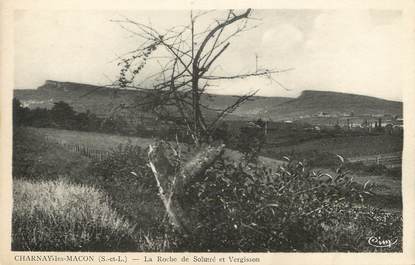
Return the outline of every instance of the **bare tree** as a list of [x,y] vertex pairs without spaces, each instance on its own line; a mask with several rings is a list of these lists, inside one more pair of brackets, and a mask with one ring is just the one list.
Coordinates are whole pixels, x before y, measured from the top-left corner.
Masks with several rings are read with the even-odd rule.
[[[147,106],[156,113],[159,118],[167,120],[180,120],[190,133],[197,145],[214,131],[220,120],[254,95],[256,91],[237,97],[234,103],[223,109],[214,109],[201,101],[201,96],[206,93],[206,89],[210,86],[212,81],[239,79],[258,77],[264,77],[277,82],[271,75],[282,72],[274,69],[260,68],[256,67],[255,71],[229,75],[223,75],[215,74],[215,63],[231,45],[230,41],[240,34],[252,28],[247,26],[251,19],[252,9],[238,12],[230,9],[222,19],[215,19],[213,23],[199,31],[197,29],[199,20],[210,15],[211,11],[200,12],[196,14],[191,11],[188,26],[175,26],[163,31],[156,30],[150,23],[148,25],[126,18],[122,20],[115,20],[122,27],[133,35],[139,37],[142,41],[138,48],[120,58],[121,73],[117,85],[123,88],[147,89],[147,96],[143,97],[138,104]],[[149,63],[153,64],[152,69],[155,73],[143,74],[143,70]],[[157,65],[158,70],[154,70],[154,65]]]
[[181,206],[179,198],[183,195],[183,190],[193,181],[197,181],[224,151],[224,145],[217,145],[203,144],[215,130],[222,119],[252,97],[256,91],[237,97],[233,103],[222,109],[215,109],[204,102],[202,96],[207,95],[207,88],[216,82],[224,80],[232,80],[259,77],[266,78],[281,85],[271,76],[282,71],[259,67],[257,56],[254,64],[256,70],[234,74],[224,74],[225,71],[217,72],[218,59],[231,47],[231,40],[236,40],[237,36],[255,26],[248,26],[248,22],[252,20],[252,9],[241,11],[228,10],[221,19],[213,19],[213,23],[201,23],[207,19],[212,18],[212,11],[190,12],[189,24],[185,26],[175,26],[162,31],[158,30],[149,23],[145,24],[126,18],[122,20],[116,20],[120,26],[141,40],[139,46],[134,50],[120,57],[121,70],[119,79],[115,85],[119,87],[139,89],[147,93],[130,107],[150,109],[161,119],[178,123],[186,127],[194,140],[195,148],[186,158],[181,157],[180,147],[174,148],[167,142],[159,141],[149,147],[148,159],[159,190],[159,195],[162,202],[173,226],[187,236],[191,235],[197,223],[190,215],[187,208]]

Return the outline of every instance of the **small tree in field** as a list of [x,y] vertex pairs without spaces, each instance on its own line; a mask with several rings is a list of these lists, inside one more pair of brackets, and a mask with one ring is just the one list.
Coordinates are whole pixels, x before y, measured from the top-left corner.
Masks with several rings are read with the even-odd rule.
[[196,148],[185,158],[179,148],[174,148],[168,143],[162,141],[150,146],[148,155],[149,163],[157,184],[160,197],[171,222],[176,229],[186,236],[191,236],[198,225],[196,220],[189,214],[189,207],[183,207],[183,197],[187,197],[185,190],[203,177],[206,171],[217,162],[224,150],[224,145],[202,145],[215,135],[217,127],[226,115],[232,112],[256,93],[252,92],[237,97],[233,103],[222,109],[214,109],[204,104],[201,99],[207,92],[207,88],[214,82],[260,77],[275,81],[272,76],[280,71],[274,69],[260,68],[256,65],[255,71],[235,74],[220,74],[215,71],[218,60],[231,46],[231,42],[237,36],[249,29],[248,23],[251,19],[252,9],[241,11],[228,10],[223,17],[213,18],[211,23],[206,26],[202,26],[201,20],[206,20],[212,11],[208,11],[196,13],[190,12],[188,25],[172,27],[166,30],[158,30],[150,24],[146,25],[129,19],[117,20],[123,28],[141,40],[139,46],[124,57],[119,64],[121,68],[120,76],[117,85],[122,88],[135,88],[146,92],[133,107],[144,107],[156,114],[159,119],[175,123],[182,127],[186,127],[187,132],[191,135]]
[[[207,140],[224,116],[232,112],[240,105],[251,98],[257,92],[253,92],[237,97],[234,103],[223,109],[213,109],[201,103],[201,96],[206,93],[210,81],[241,79],[255,77],[264,77],[274,81],[271,75],[281,72],[274,69],[256,67],[255,71],[229,75],[221,75],[215,74],[215,65],[218,60],[231,46],[231,42],[235,37],[249,29],[248,23],[251,19],[252,9],[241,11],[228,10],[224,17],[215,19],[209,26],[200,29],[199,20],[204,19],[213,11],[201,12],[197,14],[190,12],[189,24],[184,26],[176,26],[164,31],[158,30],[152,26],[143,24],[129,19],[117,20],[123,28],[141,39],[139,47],[120,60],[120,65],[122,66],[119,80],[117,85],[123,88],[133,88],[147,90],[147,95],[137,104],[148,106],[160,119],[173,121],[177,121],[177,115],[190,133],[196,145]],[[143,74],[143,68],[148,67],[155,67],[159,68],[150,74]],[[144,87],[149,83],[151,87]]]

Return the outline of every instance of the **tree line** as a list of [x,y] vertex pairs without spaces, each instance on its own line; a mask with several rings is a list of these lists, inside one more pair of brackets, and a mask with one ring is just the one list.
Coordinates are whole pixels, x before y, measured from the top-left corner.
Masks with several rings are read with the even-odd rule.
[[121,116],[102,118],[98,117],[93,113],[88,110],[85,112],[77,112],[67,103],[63,101],[56,102],[51,109],[43,108],[39,108],[31,109],[27,107],[24,107],[20,100],[14,97],[13,102],[13,122],[14,126],[23,126],[42,127],[72,130],[98,132],[113,133],[126,135],[130,135],[134,132],[123,117]]
[[[192,142],[192,138],[184,126],[180,126],[175,123],[161,126],[156,130],[147,128],[141,124],[134,125],[128,122],[123,116],[119,115],[104,118],[98,117],[93,113],[88,110],[85,112],[77,112],[67,103],[63,101],[56,102],[51,109],[43,108],[38,108],[32,109],[23,106],[19,99],[13,98],[13,122],[14,126],[27,126],[41,128],[51,128],[92,132],[97,132],[115,134],[130,136],[153,137],[157,137],[163,139],[184,142]],[[265,137],[263,127],[265,127],[261,119],[253,123],[257,126],[243,127],[237,129],[231,128],[226,122],[222,121],[219,127],[214,130],[211,135],[211,140],[220,141],[242,152],[247,155],[253,153],[258,154],[262,148],[265,141]]]

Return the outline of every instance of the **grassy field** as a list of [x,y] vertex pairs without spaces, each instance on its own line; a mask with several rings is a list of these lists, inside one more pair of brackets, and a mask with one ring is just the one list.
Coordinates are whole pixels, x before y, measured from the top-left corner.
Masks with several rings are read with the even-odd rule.
[[90,162],[89,159],[77,153],[69,152],[63,147],[59,145],[44,141],[44,136],[41,130],[29,128],[23,128],[15,131],[13,137],[13,176],[21,178],[34,179],[34,180],[56,178],[59,176],[78,176],[83,175]]
[[73,144],[81,144],[97,150],[110,151],[120,145],[124,145],[128,144],[141,146],[142,147],[146,147],[150,144],[154,142],[154,140],[150,138],[131,137],[125,136],[91,132],[85,132],[68,130],[64,130],[48,128],[28,128],[29,132],[34,133],[40,134],[46,137],[50,140],[55,141],[60,143]]
[[[312,156],[308,153],[313,150],[318,150],[322,152],[338,153],[346,157],[367,155],[369,154],[388,153],[401,150],[402,146],[402,140],[400,137],[384,135],[377,136],[332,138],[326,139],[315,140],[289,147],[282,147],[277,150],[282,154],[290,154],[293,150],[296,152],[305,152],[308,157]],[[29,132],[38,135],[46,136],[50,139],[60,143],[77,144],[82,144],[98,150],[113,150],[119,145],[131,144],[146,148],[149,144],[154,143],[153,139],[104,134],[100,133],[84,132],[44,128],[28,128]],[[361,183],[364,183],[369,180],[374,183],[377,183],[379,194],[387,196],[401,196],[401,182],[400,178],[393,178],[386,175],[360,173],[356,171],[351,173],[355,179]],[[266,157],[261,157],[260,161],[267,167],[275,168],[284,162]],[[241,160],[241,153],[231,150],[227,150],[225,155],[234,160]],[[321,168],[320,169],[333,173],[333,171]],[[333,154],[333,159],[338,160]],[[321,152],[315,155],[321,155]],[[324,159],[323,157],[318,159]]]
[[[73,144],[84,145],[94,150],[109,151],[116,149],[119,145],[134,145],[139,146],[142,148],[146,148],[155,142],[155,139],[138,137],[133,137],[90,132],[85,132],[47,128],[27,128],[28,132],[34,134],[42,136],[53,142],[64,144]],[[261,162],[266,166],[274,167],[282,164],[282,161],[266,157],[261,157]],[[230,158],[235,160],[239,160],[243,157],[239,152],[227,149],[225,155]]]
[[341,155],[347,158],[362,156],[383,154],[390,153],[401,152],[403,147],[403,139],[401,136],[385,135],[375,135],[369,136],[357,136],[337,137],[313,140],[298,144],[289,146],[274,147],[272,151],[281,153],[302,152],[316,150],[324,152],[328,152]]
[[[304,153],[307,157],[320,156],[315,159],[334,159],[337,163],[338,159],[334,154],[340,154],[346,158],[353,157],[368,157],[379,154],[389,154],[393,152],[398,155],[402,149],[402,138],[398,136],[382,135],[376,135],[374,136],[364,136],[333,138],[314,140],[303,143],[293,146],[278,147],[276,151],[280,154],[279,159],[271,158],[273,151],[265,152],[270,157],[261,157],[260,161],[266,166],[274,168],[283,164],[281,157],[295,153]],[[123,136],[90,132],[84,132],[46,128],[27,128],[29,134],[48,137],[47,139],[61,143],[74,144],[81,144],[97,150],[110,151],[115,149],[120,145],[136,145],[142,148],[146,148],[155,141],[154,139]],[[400,179],[386,177],[378,175],[359,174],[355,171],[353,175],[365,181],[369,178],[373,181],[380,182],[380,186],[392,187],[391,191],[400,191]],[[225,155],[234,160],[241,160],[241,153],[231,150],[226,150]],[[322,155],[325,153],[331,155],[326,158]],[[69,158],[68,160],[74,160],[74,158]],[[401,194],[397,192],[393,194]],[[317,150],[318,152],[312,153]]]
[[[14,236],[13,249],[18,250],[51,249],[60,249],[86,251],[91,250],[125,250],[132,247],[136,250],[144,251],[153,250],[161,250],[166,248],[164,240],[152,238],[148,234],[151,228],[158,229],[158,225],[164,217],[161,202],[157,197],[157,191],[148,188],[139,178],[130,172],[142,172],[148,169],[138,157],[140,149],[125,150],[124,157],[117,156],[118,161],[108,165],[105,161],[99,163],[77,153],[69,151],[59,144],[46,141],[41,130],[30,128],[20,128],[15,131],[13,139],[14,150],[13,155],[14,202],[13,223],[13,230]],[[117,238],[117,228],[121,221],[132,226],[139,225],[134,232],[134,243],[130,237]],[[113,245],[105,239],[100,240],[105,244],[94,243],[93,237],[98,237],[103,236],[112,240]],[[103,222],[114,226],[112,231],[104,231]],[[64,236],[72,234],[83,238],[61,238],[59,232]],[[128,246],[117,245],[117,239],[128,242]],[[69,215],[73,210],[80,213],[69,216],[64,212],[67,206]],[[41,234],[56,238],[56,241],[41,236]],[[40,227],[32,235],[33,225]],[[78,240],[84,243],[76,246],[72,244]],[[67,222],[62,222],[63,218],[70,218]],[[108,160],[113,160],[111,151]],[[85,220],[82,216],[89,217],[90,221]],[[42,246],[39,241],[45,241]],[[44,204],[43,200],[50,200]],[[117,150],[118,156],[121,150]],[[127,230],[121,230],[122,234]],[[23,234],[29,234],[23,238]],[[117,167],[112,166],[117,163]]]
[[[268,153],[276,153],[289,154],[293,152],[306,152],[316,150],[323,152],[328,152],[341,155],[346,158],[358,157],[394,153],[401,153],[403,146],[403,140],[401,136],[381,135],[375,135],[371,136],[353,136],[329,138],[313,140],[298,144],[289,146],[284,146],[272,148],[266,148]],[[90,132],[85,132],[47,128],[28,128],[31,133],[35,133],[43,135],[49,139],[60,143],[73,144],[81,144],[97,150],[109,151],[120,145],[130,144],[145,147],[154,142],[154,139],[148,138],[123,136]]]
[[[402,136],[384,135],[352,136],[320,139],[309,141],[295,145],[272,148],[265,148],[264,153],[270,157],[280,158],[284,156],[288,156],[295,157],[300,160],[304,159],[310,163],[315,169],[331,175],[335,175],[335,169],[339,164],[339,159],[336,155],[340,155],[347,159],[365,159],[378,157],[380,154],[383,157],[393,156],[400,157],[403,146],[403,141]],[[349,171],[349,175],[357,182],[363,184],[369,181],[375,185],[374,189],[377,195],[376,199],[370,203],[389,209],[400,210],[402,206],[401,165],[395,165],[395,169],[389,169],[385,168],[381,165],[366,165],[354,163],[346,163],[345,168]]]

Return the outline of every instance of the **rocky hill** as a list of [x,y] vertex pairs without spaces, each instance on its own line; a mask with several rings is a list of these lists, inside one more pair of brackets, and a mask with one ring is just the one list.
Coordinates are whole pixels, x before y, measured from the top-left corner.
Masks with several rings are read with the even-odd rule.
[[[305,90],[298,98],[278,97],[254,97],[239,108],[228,118],[233,119],[245,119],[262,118],[276,120],[290,119],[310,116],[323,115],[343,116],[352,114],[356,116],[361,115],[379,115],[388,114],[402,116],[402,102],[393,101],[372,97],[360,95],[334,92]],[[36,89],[20,89],[14,91],[15,97],[19,99],[27,106],[31,108],[42,107],[48,108],[52,107],[54,102],[64,101],[73,106],[76,111],[84,111],[88,110],[99,115],[106,116],[113,109],[122,104],[128,104],[145,96],[149,92],[132,90],[124,90],[70,82],[61,82],[47,80],[45,84]],[[227,95],[203,95],[202,100],[203,104],[216,109],[220,109],[230,105],[235,101],[235,97]]]

